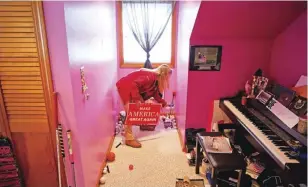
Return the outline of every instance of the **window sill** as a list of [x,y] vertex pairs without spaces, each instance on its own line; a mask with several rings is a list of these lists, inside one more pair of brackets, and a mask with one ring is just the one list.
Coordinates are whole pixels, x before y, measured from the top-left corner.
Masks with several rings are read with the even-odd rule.
[[[120,66],[120,68],[142,68],[144,67],[144,63],[121,63]],[[170,66],[170,68],[174,68],[174,63],[152,63],[152,67],[155,68],[163,64],[166,64]]]

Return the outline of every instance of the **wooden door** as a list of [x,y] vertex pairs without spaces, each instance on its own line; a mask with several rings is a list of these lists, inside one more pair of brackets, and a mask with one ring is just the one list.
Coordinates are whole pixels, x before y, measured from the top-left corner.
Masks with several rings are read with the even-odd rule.
[[15,152],[27,187],[57,187],[57,171],[55,147],[55,121],[53,115],[51,94],[53,92],[46,40],[45,28],[43,16],[42,2],[26,2],[0,1],[0,114],[0,119],[1,130],[4,134],[12,139]]

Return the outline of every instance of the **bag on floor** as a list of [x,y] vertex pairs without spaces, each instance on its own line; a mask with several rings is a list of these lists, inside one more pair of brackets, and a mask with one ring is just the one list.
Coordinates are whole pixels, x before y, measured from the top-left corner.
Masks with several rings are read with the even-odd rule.
[[17,163],[12,147],[11,141],[6,137],[0,136],[0,187],[6,187],[10,186],[11,187],[23,187],[22,176],[21,178],[20,170]]

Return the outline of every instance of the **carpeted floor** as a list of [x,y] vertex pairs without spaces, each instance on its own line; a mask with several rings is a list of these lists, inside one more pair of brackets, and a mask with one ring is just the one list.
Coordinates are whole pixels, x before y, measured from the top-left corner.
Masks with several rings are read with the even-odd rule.
[[[118,148],[114,147],[121,141],[121,137],[116,137],[114,143],[112,150],[116,155],[116,160],[112,163],[108,163],[111,172],[104,176],[107,178],[104,187],[175,187],[176,178],[182,178],[186,176],[190,177],[191,179],[202,178],[202,177],[194,173],[194,167],[189,166],[185,155],[182,151],[177,131],[176,129],[158,129],[153,132],[142,132],[136,131],[137,136],[142,144],[142,149],[134,149],[121,144]],[[131,163],[134,167],[134,169],[130,171],[129,166]],[[208,181],[204,180],[206,184]]]

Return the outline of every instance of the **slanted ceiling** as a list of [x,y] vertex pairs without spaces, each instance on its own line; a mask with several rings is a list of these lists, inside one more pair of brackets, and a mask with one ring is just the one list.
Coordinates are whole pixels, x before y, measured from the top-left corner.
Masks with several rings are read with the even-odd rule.
[[231,2],[223,1],[203,1],[201,4],[192,34],[192,37],[229,37],[236,38],[240,37],[257,38],[274,38],[281,32],[294,20],[306,9],[306,2],[278,1],[236,1]]

